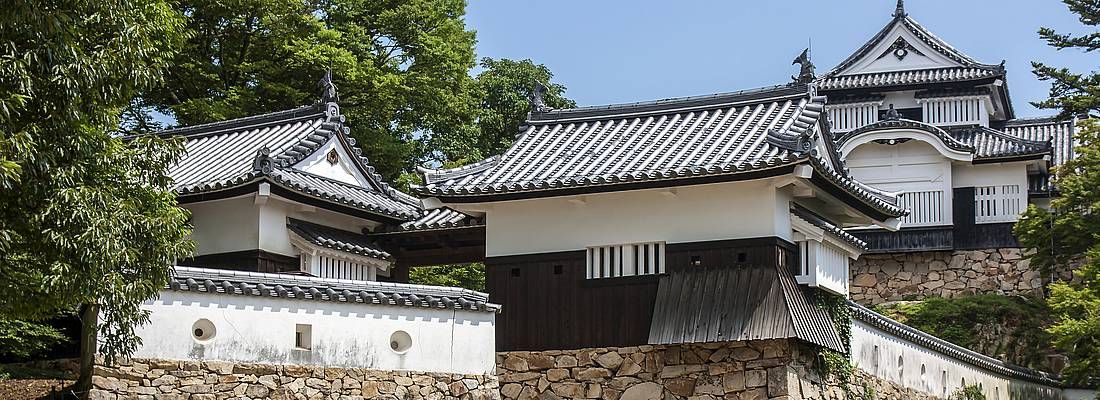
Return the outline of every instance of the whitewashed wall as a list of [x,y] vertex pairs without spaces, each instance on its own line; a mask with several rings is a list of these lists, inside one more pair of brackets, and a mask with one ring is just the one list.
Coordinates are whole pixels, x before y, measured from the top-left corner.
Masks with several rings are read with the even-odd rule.
[[[151,321],[136,331],[143,341],[133,357],[167,359],[200,359],[264,363],[288,363],[434,372],[481,374],[493,373],[495,366],[495,313],[487,312],[356,304],[173,291],[165,290],[157,300],[148,301],[143,307],[151,312]],[[294,350],[296,324],[310,324],[312,332],[312,351]],[[207,342],[201,343],[192,337],[193,324],[200,319],[208,319],[216,328],[216,334]],[[412,338],[412,346],[402,355],[390,349],[390,337],[397,330],[406,331]]]
[[375,222],[297,203],[275,196],[270,196],[261,204],[257,204],[254,194],[241,197],[181,205],[192,212],[192,221],[194,228],[191,238],[196,242],[196,255],[214,254],[226,252],[258,249],[289,256],[294,256],[299,253],[290,243],[286,223],[288,217],[355,232],[379,225]]
[[453,204],[464,209],[486,213],[486,252],[488,256],[497,256],[579,250],[592,246],[629,243],[658,242],[675,243],[774,236],[790,240],[789,193],[774,188],[772,179],[679,187],[672,191],[657,189],[513,201],[476,205]]
[[988,400],[1026,399],[1061,399],[1061,391],[1055,388],[1017,379],[1012,379],[972,365],[898,337],[858,320],[853,320],[851,341],[852,351],[852,361],[855,366],[882,379],[930,394],[946,397],[956,392],[965,385],[980,385]]

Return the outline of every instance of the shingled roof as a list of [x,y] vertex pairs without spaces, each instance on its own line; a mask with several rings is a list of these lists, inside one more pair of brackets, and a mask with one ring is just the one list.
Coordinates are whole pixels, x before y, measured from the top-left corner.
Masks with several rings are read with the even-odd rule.
[[236,271],[176,266],[168,284],[167,290],[197,292],[223,295],[254,296],[269,298],[285,298],[306,301],[321,301],[360,304],[371,304],[396,306],[493,312],[499,311],[500,305],[489,303],[487,294],[466,289],[448,287],[368,281],[358,281],[266,273]]
[[[903,6],[900,2],[890,22],[855,52],[831,70],[821,76],[818,80],[821,90],[833,90],[903,86],[923,84],[987,80],[1004,77],[1005,71],[1002,65],[984,64],[965,54],[938,37],[917,22],[906,13]],[[900,25],[919,40],[938,53],[959,64],[958,66],[900,71],[888,71],[860,74],[843,74],[843,72],[865,57],[883,42],[896,39],[887,35]]]
[[835,138],[837,146],[843,146],[846,142],[869,132],[882,130],[903,128],[920,130],[934,135],[948,148],[973,154],[973,162],[977,163],[1016,160],[1039,159],[1052,153],[1050,142],[1030,140],[981,126],[966,126],[942,128],[919,121],[904,119],[895,120],[883,120],[845,133]]
[[1074,134],[1076,121],[1072,118],[1040,117],[1036,118],[1023,118],[1010,120],[1005,123],[1002,129],[1007,134],[1027,140],[1039,142],[1051,142],[1053,153],[1052,161],[1054,165],[1061,165],[1066,161],[1074,158],[1074,147],[1075,143]]
[[807,85],[788,85],[730,93],[619,105],[592,107],[532,113],[514,145],[502,155],[460,168],[440,170],[421,169],[426,184],[413,189],[421,195],[439,197],[448,202],[479,201],[561,195],[570,193],[627,190],[641,186],[674,186],[699,182],[746,179],[790,173],[795,165],[809,165],[814,167],[816,183],[831,187],[877,218],[896,216],[904,212],[893,204],[893,200],[873,193],[833,166],[834,155],[819,154],[813,145],[818,137],[817,127],[826,98],[812,95]]
[[[344,124],[336,103],[318,103],[313,105],[261,115],[167,130],[159,133],[163,136],[183,136],[186,140],[186,156],[169,169],[169,173],[183,199],[250,185],[263,181],[294,193],[401,221],[412,219],[420,215],[419,200],[390,188],[359,153]],[[318,176],[292,167],[316,151],[334,136],[339,138],[355,155],[351,161],[370,182],[366,186],[354,185]]]

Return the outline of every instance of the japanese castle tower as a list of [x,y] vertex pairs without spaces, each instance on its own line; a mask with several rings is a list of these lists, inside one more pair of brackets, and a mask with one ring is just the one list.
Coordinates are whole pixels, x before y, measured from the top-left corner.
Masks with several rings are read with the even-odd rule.
[[[826,351],[849,356],[858,382],[885,398],[940,399],[974,384],[990,399],[1078,399],[1095,394],[1063,386],[1057,376],[1021,367],[954,345],[878,314],[865,306],[899,299],[984,293],[1039,294],[1050,278],[1030,268],[1010,228],[1029,203],[1044,206],[1058,191],[1049,169],[1073,157],[1074,120],[1016,118],[1003,65],[980,63],[918,25],[899,1],[887,25],[839,65],[817,76],[806,52],[795,61],[803,67],[792,83],[734,92],[627,104],[553,110],[536,97],[513,145],[500,155],[454,169],[422,169],[423,182],[409,195],[390,187],[361,155],[342,116],[331,77],[323,81],[320,102],[290,110],[161,132],[186,139],[188,156],[171,170],[181,205],[192,212],[197,255],[180,263],[160,298],[147,303],[152,322],[139,330],[144,342],[136,357],[159,359],[283,365],[256,398],[282,390],[291,396],[431,398],[664,398],[841,399],[845,393],[816,372]],[[484,261],[488,292],[407,284],[411,267]],[[853,320],[839,327],[822,304],[837,298]],[[364,374],[386,383],[347,383],[358,373],[329,370],[333,366],[383,371]],[[184,389],[169,383],[149,389],[170,395]],[[324,367],[303,377],[292,375],[301,365]],[[234,379],[228,390],[246,392]],[[130,391],[100,388],[122,397]]]

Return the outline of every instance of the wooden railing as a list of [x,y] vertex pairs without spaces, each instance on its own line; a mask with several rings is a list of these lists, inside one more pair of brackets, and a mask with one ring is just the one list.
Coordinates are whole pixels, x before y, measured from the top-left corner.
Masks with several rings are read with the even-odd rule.
[[850,131],[860,127],[878,122],[878,114],[882,101],[831,105],[826,107],[828,112],[831,125],[830,130],[835,133],[840,133]]
[[901,207],[910,210],[910,214],[902,219],[902,226],[906,227],[917,226],[926,226],[941,225],[947,222],[946,216],[950,207],[945,202],[944,190],[932,190],[930,191],[922,191],[906,192],[899,194],[898,202]]
[[950,98],[933,98],[917,99],[917,103],[922,106],[923,122],[935,125],[969,125],[976,124],[988,127],[988,116],[985,104],[985,97],[952,97]]
[[974,209],[975,223],[988,223],[1011,222],[1016,221],[1026,204],[1026,199],[1021,192],[1021,185],[998,185],[996,186],[975,187],[975,205]]

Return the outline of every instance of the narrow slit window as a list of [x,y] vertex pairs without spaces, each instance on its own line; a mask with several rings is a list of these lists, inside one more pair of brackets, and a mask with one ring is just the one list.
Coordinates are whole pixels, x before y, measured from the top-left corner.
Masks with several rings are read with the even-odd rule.
[[651,242],[649,243],[639,243],[590,247],[586,250],[587,254],[587,268],[586,277],[592,279],[661,274],[665,271],[664,248],[665,244],[661,242]]

